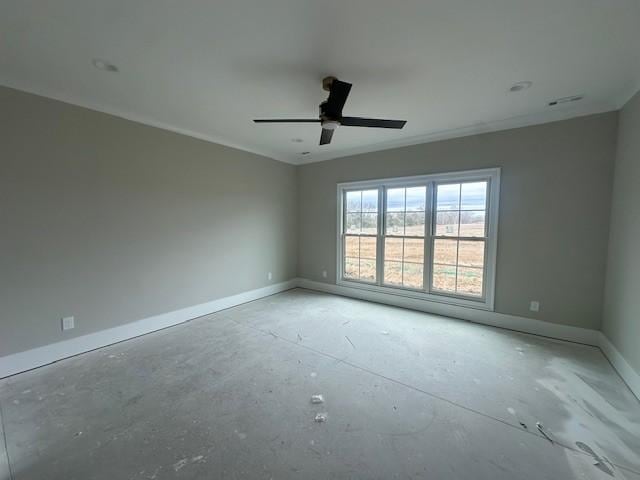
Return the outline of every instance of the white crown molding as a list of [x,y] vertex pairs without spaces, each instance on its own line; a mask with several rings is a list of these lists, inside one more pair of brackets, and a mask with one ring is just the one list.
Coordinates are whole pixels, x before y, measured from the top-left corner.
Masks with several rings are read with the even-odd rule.
[[640,86],[637,82],[632,82],[624,89],[622,91],[616,98],[615,102],[618,110],[623,108],[636,94],[640,92]]
[[631,87],[615,98],[613,102],[593,102],[573,107],[558,107],[540,112],[443,130],[381,143],[372,144],[329,152],[315,154],[303,158],[292,155],[281,155],[274,152],[255,148],[249,145],[230,142],[214,134],[207,134],[179,127],[141,115],[82,99],[67,92],[60,92],[40,86],[20,84],[5,78],[0,78],[0,85],[10,88],[56,100],[146,125],[251,153],[290,164],[301,165],[366,153],[381,151],[449,139],[558,121],[583,116],[617,110],[629,100],[638,89],[637,86]]
[[291,164],[297,163],[290,159],[279,156],[272,152],[256,149],[248,145],[228,141],[216,135],[203,133],[192,130],[179,127],[141,115],[93,102],[78,98],[68,92],[64,93],[44,88],[31,85],[18,84],[6,79],[0,79],[0,85],[9,88],[55,100],[65,103],[103,113],[134,122],[172,132],[201,140],[244,151],[261,156]]
[[84,335],[25,351],[5,356],[0,358],[0,379],[39,367],[73,356],[179,324],[209,314],[291,289],[296,287],[298,279],[292,279],[287,281],[215,300],[139,320],[119,326]]
[[338,152],[323,154],[316,154],[309,158],[290,160],[297,165],[301,165],[368,153],[456,138],[524,127],[565,120],[578,117],[618,110],[618,101],[614,102],[595,102],[573,107],[550,107],[542,112],[518,116],[433,132],[417,136],[407,137],[386,142],[351,148]]

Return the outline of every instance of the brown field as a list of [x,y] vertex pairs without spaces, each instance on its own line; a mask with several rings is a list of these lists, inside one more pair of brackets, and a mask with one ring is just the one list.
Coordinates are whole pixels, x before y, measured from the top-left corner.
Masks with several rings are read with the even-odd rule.
[[[435,239],[434,244],[433,288],[444,291],[462,293],[472,295],[481,295],[484,257],[484,240],[472,241],[463,241],[443,239]],[[385,238],[385,249],[384,282],[391,285],[399,285],[419,289],[423,288],[424,239]],[[345,241],[345,277],[371,281],[376,281],[376,254],[377,238],[371,237],[346,236]]]

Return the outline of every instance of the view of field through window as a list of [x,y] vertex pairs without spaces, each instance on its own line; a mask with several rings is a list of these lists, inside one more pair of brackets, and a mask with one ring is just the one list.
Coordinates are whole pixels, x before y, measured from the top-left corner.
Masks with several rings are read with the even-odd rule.
[[[343,223],[343,278],[402,288],[461,296],[483,297],[487,232],[487,210],[488,180],[451,183],[429,183],[414,185],[373,188],[344,192],[342,217]],[[425,285],[425,269],[429,282]]]
[[483,282],[486,227],[485,229],[487,181],[437,185],[435,235],[433,239],[433,256],[432,287],[436,290],[467,295],[480,296],[483,291]]
[[384,268],[384,283],[390,285],[398,285],[409,288],[423,289],[424,267],[424,245],[426,210],[426,186],[405,188],[391,188],[386,190],[385,219]]
[[370,282],[376,282],[377,234],[378,208],[378,189],[346,192],[346,208],[344,230],[346,234],[344,240],[344,277]]

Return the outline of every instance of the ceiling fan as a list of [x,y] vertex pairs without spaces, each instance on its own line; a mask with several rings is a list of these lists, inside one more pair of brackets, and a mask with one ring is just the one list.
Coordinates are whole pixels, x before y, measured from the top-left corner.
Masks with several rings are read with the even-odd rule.
[[402,129],[407,122],[404,120],[394,120],[343,116],[342,111],[353,84],[338,80],[337,78],[329,76],[323,79],[322,86],[324,90],[329,91],[329,95],[328,99],[319,105],[320,114],[318,119],[255,119],[254,123],[320,123],[322,128],[319,145],[325,145],[330,143],[334,132],[339,126],[368,127],[379,128]]

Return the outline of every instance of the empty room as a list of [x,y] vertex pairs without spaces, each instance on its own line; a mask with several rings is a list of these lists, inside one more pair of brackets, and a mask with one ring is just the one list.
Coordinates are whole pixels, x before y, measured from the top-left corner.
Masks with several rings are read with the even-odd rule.
[[640,480],[640,15],[639,1],[515,0],[342,0],[240,0],[157,2],[146,0],[4,0],[0,2],[0,480],[421,479],[490,480]]

